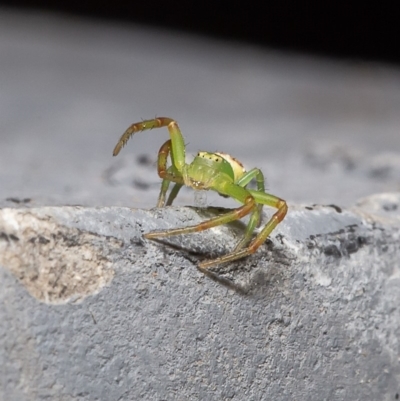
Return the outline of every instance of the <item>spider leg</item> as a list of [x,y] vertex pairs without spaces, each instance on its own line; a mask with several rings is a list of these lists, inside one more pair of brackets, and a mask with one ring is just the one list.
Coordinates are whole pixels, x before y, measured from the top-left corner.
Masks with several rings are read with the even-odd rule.
[[254,210],[251,216],[243,237],[238,243],[234,249],[234,253],[235,252],[245,247],[250,241],[252,236],[255,229],[258,225],[260,220],[261,212],[260,204],[258,204],[254,209]]
[[172,204],[179,192],[183,185],[184,184],[179,183],[175,183],[175,184],[170,193],[168,199],[166,203],[166,207],[167,206],[173,205]]
[[[235,184],[245,187],[250,183],[252,179],[256,178],[257,191],[265,193],[265,180],[264,176],[262,172],[259,168],[254,168],[244,174]],[[246,245],[250,241],[251,235],[255,228],[260,226],[263,206],[261,203],[257,205],[259,212],[258,219],[252,229],[248,225],[248,229],[246,231],[244,239],[241,241],[235,249],[239,249]],[[253,225],[253,222],[250,222],[249,225]],[[247,242],[243,240],[247,238]],[[250,233],[247,232],[250,231]]]
[[256,180],[257,186],[257,190],[261,192],[265,192],[265,186],[264,182],[265,182],[264,176],[260,169],[258,168],[253,168],[237,180],[236,184],[242,187],[246,187],[250,182],[251,180],[255,178]]
[[206,271],[211,267],[219,264],[233,261],[253,254],[264,242],[274,229],[284,218],[288,209],[286,201],[272,195],[256,191],[248,190],[255,199],[257,203],[261,203],[278,209],[276,213],[270,219],[262,230],[250,244],[248,247],[240,250],[235,250],[228,254],[215,259],[203,262],[199,264],[200,270]]
[[159,196],[157,204],[157,207],[163,207],[165,203],[166,194],[169,187],[170,182],[172,181],[176,183],[172,190],[170,194],[166,205],[171,205],[173,201],[176,197],[179,191],[183,184],[183,180],[182,176],[173,165],[167,168],[167,162],[168,156],[171,151],[171,140],[167,140],[161,147],[158,153],[158,161],[157,165],[158,171],[159,176],[163,179]]
[[176,121],[170,118],[164,117],[160,117],[154,119],[142,121],[131,125],[124,133],[119,140],[113,151],[113,156],[119,155],[118,154],[124,145],[125,146],[131,136],[138,132],[146,130],[150,130],[154,128],[167,127],[171,138],[172,158],[171,156],[172,164],[178,169],[176,170],[181,171],[185,163],[185,146],[182,134]]
[[243,203],[243,205],[223,215],[212,218],[208,220],[192,226],[161,231],[155,231],[145,234],[144,236],[149,239],[156,238],[165,237],[202,231],[214,227],[228,223],[242,218],[252,212],[256,207],[255,201],[254,199],[247,190],[232,183],[225,183],[225,187],[231,196],[235,197],[239,202]]

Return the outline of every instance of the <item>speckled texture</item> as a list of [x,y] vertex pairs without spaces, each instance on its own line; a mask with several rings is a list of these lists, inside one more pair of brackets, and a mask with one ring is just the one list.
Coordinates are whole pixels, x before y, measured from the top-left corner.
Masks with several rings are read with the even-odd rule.
[[[286,220],[261,250],[249,258],[215,270],[223,281],[211,280],[195,268],[195,261],[213,252],[226,252],[240,228],[219,228],[195,235],[173,238],[174,248],[143,240],[141,234],[156,226],[171,227],[186,221],[193,223],[202,219],[193,208],[175,208],[147,211],[113,208],[52,207],[32,209],[1,209],[0,218],[25,215],[37,217],[37,232],[50,221],[57,226],[54,232],[74,233],[74,243],[63,242],[58,245],[66,250],[65,265],[68,270],[70,249],[82,256],[81,263],[71,262],[77,273],[92,266],[92,261],[80,252],[91,243],[97,256],[108,260],[113,279],[100,289],[87,288],[86,296],[58,299],[34,299],[26,290],[26,284],[8,264],[13,243],[18,236],[19,248],[14,248],[14,259],[27,259],[19,250],[25,248],[30,239],[24,236],[23,224],[10,231],[1,223],[0,257],[2,289],[0,366],[6,367],[3,377],[4,399],[116,399],[210,399],[257,400],[275,398],[281,399],[340,400],[345,399],[392,400],[399,391],[400,372],[399,353],[400,320],[398,312],[400,277],[400,214],[400,194],[389,194],[362,201],[375,209],[375,215],[361,208],[343,210],[332,207],[292,206]],[[59,265],[60,279],[68,288],[69,282],[63,278],[64,269]],[[55,249],[48,252],[49,261],[59,250]],[[389,201],[393,206],[389,212],[384,207]],[[196,255],[191,254],[193,244],[197,244]],[[80,244],[79,236],[85,237],[85,245]],[[48,246],[43,240],[36,248]],[[32,268],[39,261],[32,257]]]

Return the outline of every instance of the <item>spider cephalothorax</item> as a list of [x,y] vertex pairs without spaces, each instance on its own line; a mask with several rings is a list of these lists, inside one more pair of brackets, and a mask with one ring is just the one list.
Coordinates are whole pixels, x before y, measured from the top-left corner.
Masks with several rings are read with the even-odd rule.
[[[254,168],[247,172],[239,161],[227,154],[220,152],[211,153],[203,151],[199,152],[191,163],[187,164],[185,160],[185,147],[182,135],[177,123],[172,118],[160,117],[132,124],[124,133],[114,149],[113,155],[116,156],[134,133],[158,127],[168,127],[170,138],[161,147],[158,154],[158,174],[163,179],[157,207],[170,206],[183,185],[188,186],[196,190],[213,190],[224,196],[232,197],[243,205],[223,215],[212,218],[199,224],[182,228],[146,233],[145,237],[151,239],[200,231],[231,222],[250,214],[250,218],[243,237],[232,252],[213,260],[206,261],[199,264],[200,269],[205,270],[212,266],[239,259],[254,253],[286,215],[287,211],[286,201],[265,192],[264,177],[260,169]],[[263,205],[274,207],[277,211],[253,240],[252,237],[255,229],[260,221]],[[247,186],[253,179],[257,182],[257,190],[248,189]],[[166,201],[166,195],[171,181],[175,183]],[[172,165],[167,166],[168,155]]]

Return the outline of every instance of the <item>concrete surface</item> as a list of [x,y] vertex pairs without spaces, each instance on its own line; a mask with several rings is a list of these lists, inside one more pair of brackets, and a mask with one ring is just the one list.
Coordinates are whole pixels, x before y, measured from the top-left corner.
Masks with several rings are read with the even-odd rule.
[[[399,300],[400,74],[396,67],[316,59],[147,30],[139,27],[109,25],[42,14],[23,15],[0,9],[0,400],[155,400],[268,400],[397,400],[400,396]],[[157,148],[168,138],[166,129],[137,135],[115,159],[110,152],[129,123],[156,115],[175,117],[180,123],[190,156],[200,150],[218,150],[233,154],[249,168],[258,166],[266,173],[268,190],[289,201],[289,214],[263,247],[250,258],[217,268],[211,278],[196,270],[197,261],[229,251],[244,228],[236,224],[185,237],[170,238],[168,245],[143,240],[141,234],[149,230],[193,224],[219,211],[214,209],[181,207],[198,203],[191,190],[183,190],[174,208],[148,210],[155,204],[160,186],[155,166]],[[232,207],[234,203],[209,193],[201,205]]]
[[80,207],[4,208],[0,211],[0,257],[2,284],[1,332],[4,399],[116,399],[228,399],[241,400],[286,399],[335,400],[340,399],[395,400],[400,379],[399,349],[400,247],[400,194],[387,194],[367,199],[350,211],[331,206],[291,207],[289,215],[264,247],[250,258],[214,269],[214,281],[196,270],[196,261],[230,250],[238,233],[227,226],[199,234],[172,238],[173,248],[143,240],[142,233],[155,228],[171,228],[188,221],[194,224],[205,218],[190,208],[168,208],[148,211],[123,208],[84,208]]

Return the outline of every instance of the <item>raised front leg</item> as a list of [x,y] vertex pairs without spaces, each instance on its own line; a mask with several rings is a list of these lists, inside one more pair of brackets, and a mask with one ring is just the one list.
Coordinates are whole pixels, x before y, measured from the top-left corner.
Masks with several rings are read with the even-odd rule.
[[185,146],[183,138],[177,122],[170,118],[164,117],[160,117],[150,120],[146,120],[132,124],[121,137],[114,149],[113,156],[119,155],[118,154],[124,145],[125,146],[131,136],[140,131],[150,130],[156,128],[167,127],[170,135],[171,141],[172,156],[171,157],[172,163],[178,171],[181,171],[185,163]]

